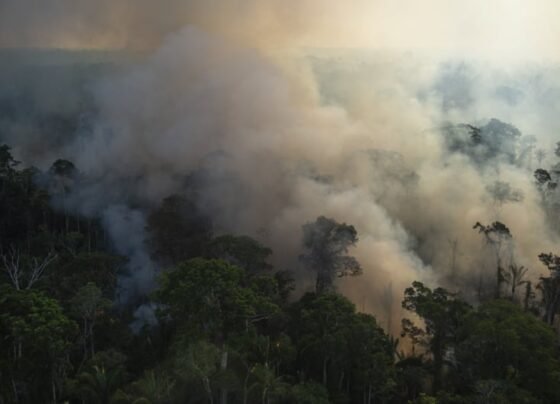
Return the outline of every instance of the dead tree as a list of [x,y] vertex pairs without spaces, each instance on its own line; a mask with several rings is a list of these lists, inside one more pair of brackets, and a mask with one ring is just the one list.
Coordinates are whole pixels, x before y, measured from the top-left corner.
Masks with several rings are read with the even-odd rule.
[[58,255],[51,251],[49,252],[47,256],[42,259],[36,257],[26,260],[22,258],[20,252],[16,248],[12,247],[8,253],[1,255],[4,270],[7,274],[13,286],[18,290],[27,289],[31,289],[35,283],[41,279],[50,263],[56,259]]

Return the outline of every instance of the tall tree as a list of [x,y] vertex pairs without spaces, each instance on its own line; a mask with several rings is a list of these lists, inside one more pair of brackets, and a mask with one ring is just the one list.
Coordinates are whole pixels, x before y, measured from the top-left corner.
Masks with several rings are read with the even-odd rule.
[[556,314],[557,314],[560,308],[560,256],[550,253],[539,253],[539,259],[547,268],[550,272],[549,277],[541,277],[537,288],[541,291],[545,310],[544,319],[548,324],[552,325]]
[[103,311],[111,306],[111,301],[103,297],[102,291],[92,282],[88,282],[87,284],[79,289],[71,301],[72,310],[81,322],[81,328],[83,345],[84,359],[95,354],[95,338],[94,331],[96,320],[103,315]]
[[523,266],[519,266],[515,263],[511,263],[508,267],[508,271],[503,274],[505,282],[510,285],[511,298],[512,302],[515,299],[516,289],[521,286],[526,284],[528,282],[525,277],[529,269]]
[[309,268],[317,273],[316,282],[316,293],[322,293],[332,291],[335,277],[352,276],[361,274],[362,268],[356,258],[347,254],[350,247],[355,246],[358,240],[357,233],[354,226],[343,223],[339,223],[332,219],[321,216],[314,221],[303,225],[303,244],[307,252],[300,257],[301,259]]
[[492,249],[494,253],[496,261],[496,280],[495,297],[499,298],[501,294],[501,290],[505,279],[504,276],[504,266],[503,268],[504,254],[508,251],[511,255],[512,243],[512,236],[509,228],[501,222],[497,221],[489,225],[482,225],[479,221],[474,225],[472,229],[478,229],[479,233],[483,234],[486,242]]
[[152,253],[158,260],[166,265],[176,265],[185,260],[206,255],[206,251],[211,240],[212,232],[212,225],[210,220],[193,200],[179,195],[171,195],[163,200],[160,206],[149,215],[147,229],[149,234],[148,243]]
[[470,305],[455,298],[455,295],[442,288],[430,289],[420,282],[413,282],[412,287],[405,289],[404,299],[402,303],[403,308],[415,313],[424,321],[428,347],[432,355],[433,361],[434,390],[437,392],[442,386],[442,372],[445,356],[449,347],[455,341],[457,330],[465,314],[470,310]]

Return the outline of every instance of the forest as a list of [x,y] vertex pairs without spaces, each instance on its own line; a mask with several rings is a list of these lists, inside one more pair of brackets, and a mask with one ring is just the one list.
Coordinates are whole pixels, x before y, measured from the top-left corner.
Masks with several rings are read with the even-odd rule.
[[[45,172],[15,160],[8,145],[0,146],[0,235],[2,276],[0,286],[0,403],[13,403],[345,403],[555,403],[560,401],[560,360],[557,330],[552,327],[560,308],[560,256],[544,251],[538,258],[549,273],[533,283],[525,277],[527,269],[506,259],[512,235],[508,226],[498,221],[485,225],[477,222],[472,229],[495,254],[495,269],[486,275],[492,286],[470,303],[448,290],[415,281],[401,293],[404,316],[400,335],[388,335],[373,315],[362,312],[336,288],[338,277],[361,277],[362,265],[351,253],[359,238],[355,226],[322,216],[301,226],[302,253],[298,259],[316,281],[305,293],[295,293],[297,273],[272,267],[268,260],[273,251],[247,235],[214,234],[212,218],[204,215],[187,195],[169,195],[148,215],[146,245],[151,256],[160,263],[155,286],[149,293],[128,290],[119,282],[129,271],[128,258],[115,252],[99,219],[84,217],[65,209],[64,197],[88,178],[70,161],[58,159]],[[448,128],[451,148],[464,147],[478,159],[488,128],[463,125]],[[556,188],[560,170],[536,169],[533,184],[542,194],[543,204]],[[507,183],[498,183],[492,191],[500,201],[520,199]],[[511,137],[512,126],[492,121],[504,138]],[[468,136],[465,145],[457,143],[457,130]]]
[[0,0],[0,404],[558,404],[560,399],[560,73],[558,1],[461,0],[164,0]]

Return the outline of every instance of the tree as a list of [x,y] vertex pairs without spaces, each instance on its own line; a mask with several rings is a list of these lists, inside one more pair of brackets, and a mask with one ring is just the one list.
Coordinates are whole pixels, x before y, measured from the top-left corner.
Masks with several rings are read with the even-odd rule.
[[118,389],[126,382],[128,375],[125,369],[126,356],[115,350],[111,349],[106,351],[99,351],[82,366],[74,379],[68,380],[68,398],[79,399],[83,402],[94,404],[100,403],[107,404],[115,402],[118,395]]
[[357,313],[354,305],[344,297],[334,293],[307,294],[291,308],[290,334],[298,353],[297,363],[301,373],[326,387],[332,395],[353,402],[361,401],[366,397],[366,403],[387,398],[391,391],[394,382],[392,370],[393,350],[391,342],[372,316]]
[[125,259],[119,256],[109,254],[101,251],[91,253],[80,253],[76,255],[66,255],[60,258],[60,261],[56,271],[51,272],[46,279],[46,287],[50,294],[65,304],[69,303],[79,289],[91,282],[95,284],[102,292],[104,297],[110,299],[114,299],[117,283],[117,276],[120,270],[124,267]]
[[315,380],[320,382],[328,388],[329,376],[329,368],[336,372],[341,370],[341,364],[346,360],[347,346],[347,332],[350,328],[355,310],[354,305],[344,297],[333,293],[326,293],[321,295],[307,294],[292,308],[298,313],[293,320],[293,328],[292,335],[297,344],[297,348],[303,360],[304,368]]
[[35,283],[39,281],[43,276],[47,267],[58,257],[54,252],[50,251],[47,256],[41,259],[27,256],[22,257],[19,250],[12,248],[9,253],[1,255],[4,269],[8,276],[14,288],[18,290],[23,289],[31,289]]
[[[519,389],[526,390],[543,402],[559,402],[560,396],[557,386],[560,381],[560,363],[557,358],[559,354],[556,335],[550,327],[516,305],[506,300],[495,300],[482,305],[465,316],[458,332],[458,342],[456,348],[457,367],[467,385],[473,386],[481,382],[498,381],[507,387],[506,394],[510,394],[509,399],[520,395]],[[537,402],[536,401],[506,401],[509,402]]]
[[508,271],[503,274],[505,282],[510,285],[511,297],[512,302],[515,298],[516,288],[530,282],[525,280],[525,276],[529,269],[523,266],[519,266],[513,263],[508,266]]
[[495,181],[494,183],[486,187],[486,191],[488,192],[492,199],[494,207],[498,213],[504,204],[508,203],[512,203],[519,202],[523,200],[523,194],[521,190],[513,188],[509,183],[501,181]]
[[108,369],[102,366],[97,366],[97,365],[79,374],[78,381],[82,399],[87,403],[96,404],[109,404],[113,402],[113,396],[117,391],[118,387],[122,385],[123,381],[123,374],[122,369],[118,368],[112,369]]
[[499,298],[501,294],[501,290],[504,280],[503,255],[504,250],[509,250],[511,253],[512,243],[512,236],[508,227],[500,222],[496,221],[489,225],[482,225],[479,221],[474,225],[472,229],[479,229],[479,233],[484,234],[485,240],[489,246],[493,249],[496,260],[496,282],[495,297]]
[[[228,367],[229,348],[227,342],[234,336],[249,331],[254,325],[275,315],[279,309],[277,305],[269,299],[267,295],[249,286],[243,286],[244,270],[221,260],[208,260],[197,258],[182,263],[174,270],[163,274],[160,288],[156,293],[156,299],[165,306],[161,314],[170,316],[180,329],[180,335],[183,339],[182,343],[204,339],[215,346],[221,346],[220,370],[225,373]],[[226,402],[228,395],[226,386],[221,391],[221,401]]]
[[21,162],[15,160],[10,152],[11,148],[6,144],[2,144],[0,147],[0,178],[4,179],[5,178],[10,178],[15,174],[16,168]]
[[95,341],[94,330],[96,319],[103,314],[104,310],[110,307],[111,301],[103,297],[102,292],[94,283],[90,282],[79,289],[71,301],[71,306],[76,316],[81,320],[82,326],[82,335],[84,359],[95,354]]
[[284,381],[282,376],[277,376],[274,371],[265,364],[256,364],[251,371],[254,381],[253,385],[249,388],[249,392],[254,391],[260,392],[260,400],[254,400],[251,402],[257,402],[259,401],[263,404],[269,404],[272,402],[277,402],[277,399],[286,395],[288,390],[289,385]]
[[502,161],[513,165],[517,160],[517,155],[518,143],[521,137],[521,132],[516,127],[512,125],[493,118],[486,124],[482,126],[475,126],[468,124],[451,125],[444,128],[444,138],[446,146],[450,152],[460,152],[468,156],[476,163],[481,166]]
[[552,180],[552,178],[550,174],[547,170],[538,168],[540,169],[535,170],[534,175],[538,185],[541,186]]
[[556,314],[560,308],[560,257],[551,253],[539,253],[539,259],[547,268],[550,272],[549,277],[540,277],[540,282],[537,287],[541,291],[545,309],[544,318],[547,324],[552,325]]
[[547,204],[549,201],[549,197],[554,191],[557,187],[557,182],[553,180],[551,174],[546,170],[538,168],[534,173],[534,177],[536,181],[536,185],[541,195],[542,201],[546,208],[548,208]]
[[272,250],[262,245],[257,241],[247,236],[222,235],[213,239],[209,247],[211,258],[221,259],[227,261],[244,269],[250,274],[254,274],[265,271],[271,268],[271,265],[267,263],[267,260],[272,253]]
[[[351,387],[353,402],[360,398],[364,404],[388,401],[394,392],[396,384],[396,376],[393,364],[393,345],[390,339],[379,326],[373,316],[362,313],[357,313],[348,332],[348,340],[350,364],[346,370],[348,381]],[[352,341],[361,341],[352,345]]]
[[70,230],[70,215],[69,213],[70,207],[68,203],[68,196],[72,190],[77,180],[78,172],[73,163],[67,160],[59,159],[52,164],[49,170],[50,177],[49,188],[50,194],[53,196],[55,204],[60,205],[64,214],[65,224],[65,230],[67,234]]
[[1,362],[0,371],[3,375],[0,384],[9,384],[13,401],[18,402],[26,399],[31,402],[45,402],[50,399],[56,403],[60,391],[64,373],[68,366],[67,356],[71,345],[71,341],[76,331],[76,324],[66,317],[57,302],[41,293],[31,290],[18,290],[4,286],[0,291],[0,333],[3,339],[1,346]]
[[406,289],[402,303],[402,307],[407,310],[416,313],[423,321],[425,325],[425,332],[426,342],[432,355],[433,361],[434,391],[442,387],[442,370],[445,356],[449,347],[455,341],[457,330],[463,318],[470,309],[470,305],[455,298],[455,295],[442,288],[437,288],[432,290],[420,282],[414,281],[412,286]]
[[239,268],[221,260],[208,260],[197,258],[182,263],[174,270],[164,273],[161,279],[161,286],[156,293],[157,300],[166,306],[164,313],[170,315],[173,320],[194,336],[208,336],[211,341],[221,344],[225,341],[230,333],[241,332],[245,331],[249,325],[275,314],[279,310],[277,306],[251,288],[242,286],[244,271]]
[[298,384],[292,387],[288,397],[288,402],[302,404],[330,404],[329,396],[328,392],[324,386],[318,383],[314,382],[307,382],[305,383]]
[[192,343],[183,353],[177,355],[176,366],[180,374],[187,379],[195,379],[202,383],[209,403],[214,403],[214,393],[212,385],[212,381],[217,375],[221,367],[221,350],[216,346],[203,340]]
[[130,387],[127,390],[131,393],[123,395],[128,398],[127,402],[131,402],[133,404],[167,404],[171,402],[172,393],[177,381],[161,371],[151,370],[147,370],[140,379],[132,383]]
[[149,236],[147,241],[153,255],[167,265],[176,265],[185,260],[205,255],[209,243],[212,235],[212,226],[210,220],[192,200],[179,195],[171,195],[163,200],[160,206],[149,215],[147,228]]
[[303,225],[303,244],[307,252],[300,257],[301,259],[309,268],[317,273],[316,284],[316,293],[322,293],[332,291],[335,277],[354,276],[361,273],[362,269],[356,258],[348,255],[348,249],[356,244],[358,240],[357,233],[354,227],[345,223],[341,224],[332,219],[321,216],[314,222]]

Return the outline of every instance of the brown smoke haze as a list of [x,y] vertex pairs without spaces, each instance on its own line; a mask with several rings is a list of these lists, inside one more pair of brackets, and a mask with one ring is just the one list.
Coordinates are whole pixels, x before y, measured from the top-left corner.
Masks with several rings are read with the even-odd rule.
[[[447,150],[441,129],[450,123],[484,124],[494,117],[514,125],[525,135],[536,135],[538,146],[549,151],[547,165],[553,164],[552,148],[560,129],[557,111],[560,106],[559,27],[552,19],[560,13],[560,4],[553,1],[365,1],[278,1],[268,0],[182,1],[4,0],[0,2],[0,46],[7,48],[40,48],[142,51],[141,55],[99,75],[82,87],[96,110],[88,130],[77,129],[73,139],[54,145],[35,128],[17,126],[17,135],[7,139],[22,158],[46,163],[60,156],[71,160],[92,179],[72,196],[76,212],[103,217],[119,251],[132,257],[139,274],[130,280],[138,290],[149,290],[156,266],[143,250],[144,213],[170,194],[185,191],[185,177],[196,172],[202,178],[198,196],[200,206],[212,217],[217,231],[251,235],[272,248],[275,267],[302,271],[296,257],[301,253],[301,225],[323,215],[355,225],[361,240],[352,252],[365,268],[362,277],[340,280],[339,289],[364,310],[375,312],[383,324],[397,330],[403,289],[414,280],[446,286],[475,301],[475,286],[483,278],[493,282],[495,258],[472,225],[500,220],[510,228],[515,239],[514,262],[529,267],[533,280],[543,272],[536,256],[542,251],[555,251],[559,241],[546,216],[532,174],[537,161],[514,164],[498,160],[487,166],[478,166],[465,155]],[[66,76],[33,92],[44,108],[77,108],[73,81]],[[497,181],[506,182],[523,193],[523,201],[497,205],[486,189]],[[135,228],[139,240],[131,240],[122,228]],[[125,207],[133,199],[140,208]]]

